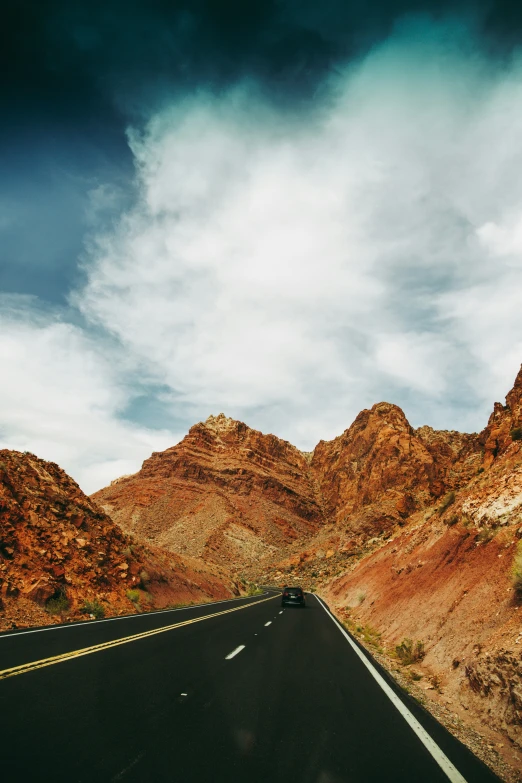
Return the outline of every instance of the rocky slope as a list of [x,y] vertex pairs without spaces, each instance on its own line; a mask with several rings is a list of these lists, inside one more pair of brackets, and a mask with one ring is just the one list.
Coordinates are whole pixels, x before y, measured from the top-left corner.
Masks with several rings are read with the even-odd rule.
[[331,442],[320,442],[312,454],[305,454],[275,436],[262,434],[221,414],[191,428],[187,436],[175,446],[146,460],[138,473],[121,478],[93,495],[93,499],[126,531],[161,548],[224,565],[232,564],[240,571],[260,561],[267,564],[300,549],[334,523],[337,533],[346,532],[345,540],[360,543],[373,536],[383,534],[449,490],[463,485],[481,464],[483,449],[478,436],[451,432],[437,432],[428,427],[413,430],[399,407],[381,402],[369,410],[363,410],[348,430]]
[[194,426],[179,444],[146,460],[138,473],[118,480],[91,497],[124,529],[141,539],[173,552],[203,558],[207,561],[241,569],[263,557],[274,557],[291,542],[306,540],[325,523],[324,512],[310,472],[308,457],[290,444],[272,435],[265,435],[221,414]]
[[129,612],[148,606],[163,606],[169,603],[231,596],[237,589],[226,573],[139,544],[126,534],[82,492],[76,483],[54,463],[45,462],[31,454],[0,450],[0,630],[15,624],[44,624],[53,620],[50,611],[76,618],[86,602],[96,601],[106,613]]
[[328,442],[321,441],[313,452],[311,468],[320,490],[327,513],[341,527],[347,527],[352,534],[362,533],[364,537],[383,533],[417,510],[429,505],[449,489],[454,489],[466,483],[476,471],[482,460],[482,450],[477,436],[451,432],[435,431],[428,426],[413,430],[400,407],[387,403],[380,403],[359,414],[350,428],[337,438]]

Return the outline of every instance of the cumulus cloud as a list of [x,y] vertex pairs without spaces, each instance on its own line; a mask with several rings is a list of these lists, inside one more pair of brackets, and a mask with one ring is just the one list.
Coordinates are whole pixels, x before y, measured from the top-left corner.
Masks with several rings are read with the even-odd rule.
[[88,267],[89,282],[75,300],[87,318],[111,332],[149,373],[176,392],[176,405],[199,414],[221,409],[312,448],[318,434],[329,438],[348,426],[359,409],[384,397],[403,405],[415,424],[481,428],[494,395],[509,388],[522,355],[515,286],[520,287],[519,222],[522,186],[512,175],[519,162],[521,68],[497,69],[474,49],[466,30],[455,24],[436,26],[417,19],[402,23],[388,41],[326,85],[313,111],[302,114],[272,109],[248,83],[217,97],[201,92],[157,113],[142,131],[130,131],[129,140],[136,162],[140,202],[123,216],[117,230],[99,237]]
[[122,383],[111,362],[108,353],[104,356],[99,346],[78,327],[58,320],[49,313],[41,312],[29,297],[3,297],[1,301],[0,332],[0,364],[9,370],[3,374],[0,390],[2,421],[0,428],[0,447],[29,451],[45,459],[57,462],[78,481],[85,492],[93,492],[117,476],[139,470],[142,459],[154,449],[162,449],[173,444],[180,437],[169,431],[152,431],[119,418],[118,414],[125,408],[131,392]]

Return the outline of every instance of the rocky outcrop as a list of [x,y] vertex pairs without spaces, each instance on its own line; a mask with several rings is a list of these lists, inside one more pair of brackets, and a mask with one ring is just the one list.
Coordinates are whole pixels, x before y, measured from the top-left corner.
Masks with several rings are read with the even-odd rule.
[[494,410],[489,419],[487,426],[480,435],[480,441],[484,448],[484,456],[483,465],[485,469],[489,468],[497,458],[509,451],[517,452],[516,440],[522,440],[522,367],[521,367],[512,390],[507,394],[505,406],[497,401],[494,406]]
[[[127,535],[91,500],[85,496],[76,483],[57,465],[40,459],[31,454],[2,450],[0,457],[0,628],[9,625],[9,616],[19,616],[18,606],[24,604],[29,623],[33,618],[32,604],[48,609],[51,605],[71,616],[76,616],[86,602],[97,600],[107,613],[119,611],[133,611],[140,602],[144,605],[159,605],[190,596],[190,600],[232,596],[233,586],[229,577],[201,567],[143,546]],[[49,615],[41,613],[37,619],[41,622],[51,619]],[[133,603],[126,594],[133,589]]]
[[436,431],[429,427],[413,430],[400,407],[387,403],[379,403],[359,414],[350,428],[337,438],[328,442],[321,441],[315,449],[311,464],[312,472],[317,481],[328,513],[342,527],[371,536],[382,533],[408,517],[415,511],[425,507],[449,490],[457,488],[467,481],[476,471],[481,462],[482,452],[477,436],[454,432]]
[[192,427],[186,437],[177,445],[146,460],[138,473],[120,480],[93,495],[93,499],[126,531],[165,549],[240,569],[262,557],[272,556],[291,542],[305,540],[324,524],[324,515],[311,478],[307,457],[289,443],[271,435],[265,435],[221,414]]

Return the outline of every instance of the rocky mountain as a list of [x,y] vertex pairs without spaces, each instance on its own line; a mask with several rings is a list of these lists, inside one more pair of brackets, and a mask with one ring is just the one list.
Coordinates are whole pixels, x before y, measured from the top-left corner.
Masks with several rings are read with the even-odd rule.
[[53,620],[50,610],[67,617],[79,617],[83,606],[88,611],[91,604],[107,613],[130,612],[145,606],[163,606],[169,603],[231,596],[237,589],[227,574],[192,561],[144,546],[123,532],[78,486],[62,469],[31,454],[0,450],[0,630],[15,624],[45,624]]
[[321,441],[311,455],[274,436],[263,434],[221,414],[191,428],[187,436],[174,447],[152,455],[135,475],[122,477],[93,495],[93,499],[125,530],[141,540],[180,554],[186,554],[242,571],[254,565],[263,567],[323,541],[326,530],[350,547],[390,531],[416,511],[426,507],[443,494],[464,485],[483,462],[483,448],[477,435],[435,431],[427,426],[414,431],[400,408],[387,403],[380,403],[360,413],[352,425],[341,436],[329,442]]
[[186,437],[177,445],[146,460],[138,473],[121,478],[91,497],[124,530],[143,540],[173,552],[185,554],[239,570],[262,558],[273,558],[291,542],[306,540],[324,525],[326,520],[321,497],[310,469],[309,457],[290,444],[272,435],[265,435],[221,414],[192,427]]
[[464,485],[476,471],[482,460],[482,450],[477,436],[445,431],[436,431],[427,426],[413,430],[400,407],[387,403],[380,403],[367,410],[362,410],[348,430],[330,442],[321,441],[313,452],[311,471],[317,482],[327,514],[340,527],[345,527],[355,534],[362,532],[366,537],[381,534],[417,510],[425,507],[449,490]]

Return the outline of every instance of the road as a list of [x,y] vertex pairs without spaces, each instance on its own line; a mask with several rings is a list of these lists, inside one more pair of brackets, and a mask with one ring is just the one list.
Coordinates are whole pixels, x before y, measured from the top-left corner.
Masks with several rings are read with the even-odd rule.
[[278,594],[268,593],[263,596],[177,610],[0,635],[0,773],[3,782],[103,783],[107,781],[150,783],[390,783],[487,783],[498,780],[483,764],[379,670],[346,634],[317,597],[309,595],[307,608],[281,608]]

